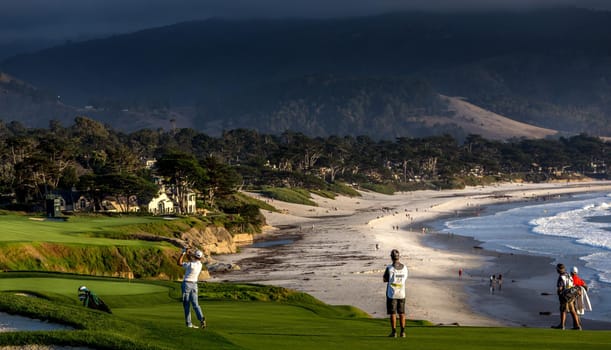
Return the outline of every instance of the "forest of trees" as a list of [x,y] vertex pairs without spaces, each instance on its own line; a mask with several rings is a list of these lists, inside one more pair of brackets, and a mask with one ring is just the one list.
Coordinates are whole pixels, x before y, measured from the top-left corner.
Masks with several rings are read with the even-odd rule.
[[[362,188],[399,190],[458,187],[486,182],[514,180],[543,181],[591,176],[606,178],[610,145],[597,138],[581,135],[565,138],[537,140],[492,141],[471,134],[461,144],[448,135],[422,138],[398,138],[393,141],[375,141],[368,137],[337,136],[311,138],[299,133],[287,131],[279,135],[261,134],[253,130],[239,129],[224,132],[221,137],[211,137],[192,129],[158,130],[143,129],[129,134],[119,132],[88,117],[77,117],[73,125],[65,127],[54,121],[45,129],[26,128],[17,122],[0,123],[0,192],[4,206],[40,208],[47,195],[63,190],[75,189],[88,193],[92,200],[98,202],[107,196],[135,196],[144,201],[153,197],[159,189],[154,180],[160,178],[175,189],[186,188],[196,190],[203,205],[214,208],[218,200],[227,197],[240,188],[259,189],[268,186],[334,191],[340,183]],[[153,169],[145,166],[150,159],[157,160]]]

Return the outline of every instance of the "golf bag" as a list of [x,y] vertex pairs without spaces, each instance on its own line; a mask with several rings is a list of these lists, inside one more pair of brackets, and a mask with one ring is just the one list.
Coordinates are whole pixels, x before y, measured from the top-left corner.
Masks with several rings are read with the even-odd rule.
[[78,290],[78,296],[79,300],[83,303],[83,306],[93,309],[100,310],[108,313],[112,313],[109,307],[105,304],[103,300],[85,286],[81,286]]
[[581,295],[581,288],[578,286],[574,286],[572,287],[563,289],[560,295],[561,300],[563,303],[567,303],[572,301],[576,299],[577,297]]

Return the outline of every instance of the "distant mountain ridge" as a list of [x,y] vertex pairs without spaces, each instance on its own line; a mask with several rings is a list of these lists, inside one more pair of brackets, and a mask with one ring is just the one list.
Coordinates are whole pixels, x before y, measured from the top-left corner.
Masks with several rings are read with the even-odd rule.
[[[263,127],[264,131],[287,128],[315,135],[333,131],[329,128],[344,123],[339,133],[364,131],[382,137],[413,136],[455,128],[450,124],[434,126],[421,118],[447,116],[447,107],[432,95],[462,96],[468,101],[497,114],[540,127],[558,129],[564,133],[587,132],[594,135],[610,135],[611,92],[611,13],[570,8],[524,12],[504,12],[447,14],[414,12],[358,18],[318,20],[211,20],[185,23],[102,39],[65,45],[6,60],[0,64],[0,69],[42,88],[57,92],[67,104],[113,106],[117,110],[143,110],[142,121],[153,110],[175,115],[160,118],[182,121],[183,125],[204,130],[240,127]],[[423,90],[393,91],[392,84],[407,85],[420,81]],[[371,95],[383,101],[381,107],[366,101]],[[376,82],[376,88],[368,88],[364,96],[363,82]],[[311,89],[301,89],[304,83],[315,79]],[[315,92],[331,82],[324,96]],[[418,100],[410,100],[410,91],[417,91]],[[401,130],[396,122],[412,121]],[[344,81],[354,83],[350,90],[343,86]],[[345,124],[356,117],[361,124]]]
[[[541,138],[556,135],[558,131],[529,125],[495,114],[455,97],[440,96],[425,85],[420,93],[428,95],[426,99],[414,93],[412,98],[401,98],[399,94],[375,94],[383,90],[370,83],[362,82],[374,95],[369,95],[362,91],[346,95],[341,100],[336,96],[326,96],[324,91],[314,98],[304,101],[303,97],[310,95],[302,92],[293,92],[294,96],[302,96],[296,100],[290,99],[291,92],[286,91],[282,104],[269,108],[262,107],[266,101],[259,101],[256,110],[270,112],[269,117],[263,112],[256,114],[237,111],[228,106],[229,114],[246,115],[242,119],[221,121],[210,118],[202,118],[210,121],[200,124],[199,128],[207,131],[212,135],[219,135],[225,130],[248,128],[271,134],[278,134],[288,130],[302,130],[313,136],[348,135],[365,135],[375,138],[390,139],[407,136],[427,136],[445,133],[461,139],[470,134],[476,134],[488,139],[501,140],[513,138]],[[152,129],[173,127],[177,124],[183,127],[194,127],[191,120],[184,120],[196,113],[192,109],[170,110],[101,110],[90,106],[83,108],[66,105],[55,97],[24,84],[5,74],[0,74],[0,120],[11,120],[5,117],[10,116],[28,126],[47,127],[51,120],[67,125],[73,124],[75,116],[86,115],[113,125],[124,131],[134,131],[145,128]],[[326,104],[335,109],[333,122],[328,122],[326,118],[317,118],[322,114],[328,113]],[[403,112],[384,115],[381,110],[391,110],[396,107]],[[360,104],[358,108],[341,108],[347,104]],[[379,113],[364,113],[366,109],[378,109]],[[335,103],[325,103],[324,98],[335,99]],[[405,105],[410,101],[417,102],[416,106]],[[298,114],[303,107],[309,113]],[[345,86],[355,82],[342,82]],[[394,82],[393,87],[403,84]],[[325,81],[326,86],[334,84]],[[207,111],[211,116],[215,111]],[[428,100],[429,105],[422,103]],[[199,115],[204,113],[200,108]]]

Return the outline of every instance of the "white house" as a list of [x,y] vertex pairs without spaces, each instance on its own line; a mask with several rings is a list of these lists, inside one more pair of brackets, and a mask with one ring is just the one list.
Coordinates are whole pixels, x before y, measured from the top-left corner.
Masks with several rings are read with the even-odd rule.
[[194,192],[190,191],[183,196],[183,202],[185,205],[185,214],[194,214],[196,211],[196,195]]
[[175,212],[175,207],[174,203],[163,190],[159,192],[159,195],[151,200],[148,205],[148,211],[156,215],[160,215],[171,214]]

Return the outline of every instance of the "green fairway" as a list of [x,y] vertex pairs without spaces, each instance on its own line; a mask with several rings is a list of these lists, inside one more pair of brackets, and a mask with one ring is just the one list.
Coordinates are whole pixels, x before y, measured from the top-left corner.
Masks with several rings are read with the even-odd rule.
[[85,279],[47,278],[42,277],[38,278],[0,278],[0,291],[13,290],[40,291],[74,297],[79,286],[85,285],[90,289],[101,295],[128,295],[167,292],[167,287],[150,284],[133,282],[132,283],[116,282],[100,280]]
[[[95,236],[123,226],[152,223],[164,220],[159,218],[149,217],[93,217],[88,216],[82,217],[76,216],[71,218],[67,221],[45,220],[41,218],[16,215],[0,215],[0,229],[2,233],[0,237],[0,242],[46,242],[70,244],[95,245],[111,245],[116,244],[117,240]],[[121,240],[121,245],[147,245],[160,244],[134,240]]]
[[[304,294],[267,286],[201,283],[200,288],[200,303],[209,324],[206,330],[185,328],[178,282],[140,281],[136,283],[111,279],[97,279],[83,276],[0,273],[0,291],[13,290],[31,291],[41,295],[43,299],[16,296],[12,293],[0,293],[0,311],[15,312],[54,320],[59,319],[74,326],[77,330],[45,332],[0,333],[0,345],[39,342],[43,343],[118,349],[180,349],[191,348],[228,349],[373,349],[386,347],[412,349],[556,349],[560,348],[605,349],[611,347],[611,331],[560,331],[549,329],[453,327],[426,326],[423,322],[409,322],[406,339],[387,338],[389,321],[360,316],[349,308],[328,306]],[[87,309],[78,304],[75,285],[86,284],[112,307],[112,316]],[[277,301],[260,301],[264,299]]]

